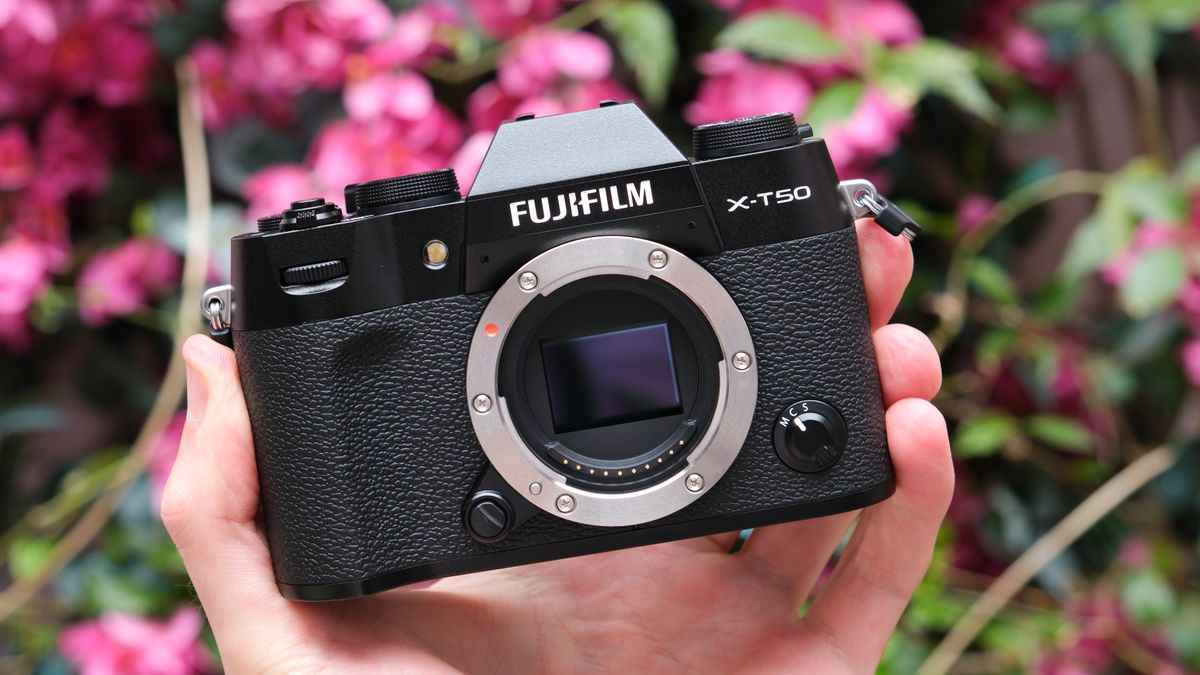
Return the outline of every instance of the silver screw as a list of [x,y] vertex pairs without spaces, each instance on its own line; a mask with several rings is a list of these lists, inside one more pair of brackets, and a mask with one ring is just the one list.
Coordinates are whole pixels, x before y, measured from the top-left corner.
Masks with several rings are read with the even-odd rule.
[[734,368],[740,371],[743,371],[749,368],[752,359],[749,353],[743,351],[739,351],[733,355],[731,360]]
[[490,397],[484,394],[480,394],[473,398],[472,405],[475,411],[479,413],[486,413],[491,409],[492,403]]
[[704,482],[703,477],[699,474],[694,473],[687,476],[685,483],[688,490],[692,492],[698,492],[702,490],[704,486]]
[[556,508],[563,513],[571,513],[575,508],[575,500],[571,495],[563,494],[558,497],[556,501]]
[[529,291],[535,289],[538,283],[538,278],[533,272],[525,271],[519,277],[518,282],[520,287],[524,290]]
[[542,485],[538,482],[535,481],[530,484],[528,488],[530,493],[535,496],[540,494],[542,490]]
[[208,311],[210,315],[219,315],[223,309],[223,303],[221,299],[213,296],[208,303]]
[[654,268],[658,270],[666,266],[668,257],[664,251],[655,248],[649,255],[649,264]]

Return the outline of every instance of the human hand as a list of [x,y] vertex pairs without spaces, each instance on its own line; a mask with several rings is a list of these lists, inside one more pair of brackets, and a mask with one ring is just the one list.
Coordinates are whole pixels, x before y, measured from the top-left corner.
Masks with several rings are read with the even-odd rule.
[[[400,671],[537,672],[872,672],[909,598],[929,564],[936,533],[953,491],[953,473],[945,422],[929,401],[941,385],[939,358],[927,338],[911,327],[888,324],[912,271],[909,243],[864,220],[858,224],[859,242],[897,484],[894,497],[861,511],[757,529],[739,553],[729,554],[733,533],[444,579],[422,589],[403,589],[351,601],[310,604],[284,600],[277,590],[265,541],[256,523],[259,492],[249,421],[232,351],[200,335],[189,339],[183,348],[188,367],[188,415],[179,456],[165,490],[161,511],[212,625],[225,668],[230,672]],[[844,533],[861,513],[855,530],[828,583],[815,595],[803,617],[797,616]]]

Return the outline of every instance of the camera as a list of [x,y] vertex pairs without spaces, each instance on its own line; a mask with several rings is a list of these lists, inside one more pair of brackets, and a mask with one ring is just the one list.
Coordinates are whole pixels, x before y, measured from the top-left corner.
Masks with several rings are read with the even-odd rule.
[[343,208],[319,198],[298,199],[285,212],[259,219],[259,231],[232,239],[232,285],[209,289],[202,301],[214,335],[234,347],[250,416],[260,481],[262,515],[279,590],[286,597],[303,600],[343,599],[434,578],[762,526],[861,508],[889,497],[895,487],[853,218],[869,216],[896,235],[914,236],[918,227],[863,180],[839,182],[824,142],[786,112],[699,126],[693,130],[693,158],[686,158],[635,104],[607,101],[590,110],[541,118],[523,116],[500,127],[465,199],[450,169],[347,185]]

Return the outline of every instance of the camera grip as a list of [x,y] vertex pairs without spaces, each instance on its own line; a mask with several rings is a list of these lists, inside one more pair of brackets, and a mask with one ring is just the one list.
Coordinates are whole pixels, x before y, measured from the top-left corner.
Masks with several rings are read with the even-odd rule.
[[[263,515],[277,581],[288,584],[334,583],[377,575],[398,558],[435,560],[446,541],[460,536],[459,495],[465,494],[483,467],[465,405],[463,383],[469,340],[488,297],[482,294],[408,304],[359,315],[284,328],[237,332],[235,347],[254,437]],[[403,541],[403,554],[395,549]]]

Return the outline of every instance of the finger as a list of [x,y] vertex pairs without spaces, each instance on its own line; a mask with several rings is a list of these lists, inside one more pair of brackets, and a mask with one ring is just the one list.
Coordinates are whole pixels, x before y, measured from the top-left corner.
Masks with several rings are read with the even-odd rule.
[[198,595],[224,648],[227,641],[250,640],[257,628],[255,618],[280,610],[283,600],[277,591],[266,545],[254,522],[258,506],[258,486],[249,421],[232,351],[199,334],[188,339],[182,348],[187,367],[188,411],[179,454],[166,485],[161,509],[163,521],[176,545]]
[[885,406],[890,406],[894,403],[909,398],[931,400],[941,387],[942,380],[940,358],[928,337],[914,328],[901,324],[889,324],[876,330],[873,337],[878,364],[880,380]]
[[860,513],[856,511],[756,529],[740,553],[746,563],[770,578],[788,593],[794,607],[800,607],[808,596],[849,526]]
[[820,632],[837,653],[850,661],[847,665],[853,673],[873,671],[909,599],[929,565],[939,525],[949,505],[954,482],[948,437],[944,419],[932,404],[919,399],[907,399],[894,404],[887,413],[888,439],[896,474],[897,491],[890,499],[866,509],[827,587],[818,594],[803,621],[807,628]]
[[856,223],[860,256],[869,314],[872,327],[876,328],[887,324],[897,307],[912,274],[913,258],[909,242],[902,237],[894,237],[870,220],[864,219]]

